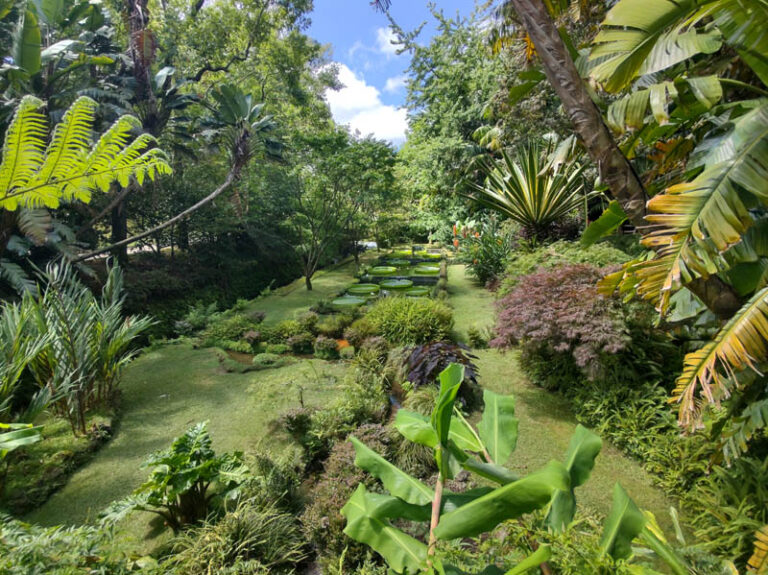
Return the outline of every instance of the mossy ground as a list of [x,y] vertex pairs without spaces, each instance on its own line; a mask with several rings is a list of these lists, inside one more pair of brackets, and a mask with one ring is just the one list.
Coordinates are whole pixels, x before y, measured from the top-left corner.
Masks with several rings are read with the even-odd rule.
[[[196,349],[187,343],[150,348],[127,369],[122,384],[121,421],[114,439],[97,453],[93,461],[74,474],[66,486],[25,519],[47,525],[91,522],[111,501],[126,496],[146,478],[148,472],[140,466],[150,452],[167,447],[172,439],[199,421],[208,421],[216,450],[239,450],[252,453],[261,451],[288,457],[298,448],[273,424],[282,413],[299,405],[300,392],[306,405],[324,407],[338,394],[338,382],[346,370],[345,363],[303,359],[284,367],[249,373],[224,373],[214,349]],[[496,391],[515,394],[520,425],[519,445],[509,464],[523,473],[536,468],[553,458],[562,459],[576,423],[565,400],[531,385],[520,371],[516,354],[479,350],[480,384]],[[590,481],[576,493],[580,502],[603,514],[610,508],[612,483],[619,480],[641,507],[649,508],[664,522],[669,503],[638,464],[606,445]],[[267,311],[267,324],[295,317],[315,302],[339,291],[353,281],[354,264],[347,263],[316,275],[313,292],[305,292],[302,280],[250,303],[249,309]],[[466,328],[493,324],[493,296],[475,285],[462,266],[449,267],[449,302],[454,306],[457,336],[466,341]],[[117,540],[122,550],[146,554],[170,535],[147,514],[135,513],[119,527]]]

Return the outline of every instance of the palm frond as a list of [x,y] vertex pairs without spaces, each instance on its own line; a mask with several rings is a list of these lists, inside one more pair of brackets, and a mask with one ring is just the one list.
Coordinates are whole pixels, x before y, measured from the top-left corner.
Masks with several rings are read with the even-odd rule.
[[700,349],[686,355],[682,374],[677,380],[671,401],[679,404],[679,420],[683,426],[692,427],[699,421],[701,407],[696,397],[700,393],[709,404],[717,405],[730,395],[728,380],[734,377],[736,372],[749,368],[757,371],[757,364],[768,359],[768,288],[764,288],[755,294],[720,330],[713,340]]
[[755,575],[768,575],[768,524],[755,533],[754,553],[749,560],[748,565],[755,573]]
[[627,86],[639,75],[649,74],[663,70],[699,54],[710,54],[718,51],[722,43],[718,29],[699,30],[690,26],[689,20],[699,8],[700,3],[695,0],[621,0],[608,12],[594,41],[590,59],[601,61],[592,69],[592,76],[611,92],[616,92]]

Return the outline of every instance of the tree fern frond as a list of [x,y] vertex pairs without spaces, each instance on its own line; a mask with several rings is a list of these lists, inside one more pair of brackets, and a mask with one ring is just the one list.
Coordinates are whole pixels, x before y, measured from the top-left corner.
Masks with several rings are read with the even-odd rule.
[[748,565],[755,573],[755,575],[768,575],[768,524],[755,533],[754,553],[749,560]]
[[15,209],[18,203],[15,198],[4,199],[19,188],[24,186],[35,174],[43,161],[45,145],[47,134],[47,123],[46,116],[38,110],[44,105],[41,100],[31,96],[25,96],[20,103],[6,132],[2,153],[2,164],[0,164],[0,201],[5,209]]
[[22,233],[33,241],[37,245],[41,245],[46,242],[48,234],[52,228],[52,219],[50,214],[47,210],[41,209],[20,209],[17,218],[17,224]]
[[36,179],[39,182],[51,183],[65,178],[78,169],[79,165],[90,150],[93,118],[97,108],[96,102],[86,97],[80,97],[65,113],[61,122],[56,126],[49,146],[46,151],[46,159]]
[[677,380],[671,401],[679,403],[679,420],[684,427],[692,427],[697,423],[700,415],[700,409],[696,402],[698,391],[710,404],[719,405],[721,400],[730,396],[727,381],[736,372],[748,368],[758,371],[755,365],[768,359],[768,287],[758,292],[722,327],[713,340],[700,349],[686,355],[682,374]]
[[18,264],[0,257],[0,277],[13,287],[16,292],[20,294],[28,292],[34,292],[36,288],[36,284]]

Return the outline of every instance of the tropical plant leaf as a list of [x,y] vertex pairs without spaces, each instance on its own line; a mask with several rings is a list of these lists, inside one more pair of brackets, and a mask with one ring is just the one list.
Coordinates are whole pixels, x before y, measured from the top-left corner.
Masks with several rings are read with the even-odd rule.
[[518,419],[514,416],[515,410],[515,401],[512,395],[500,395],[486,389],[483,393],[484,409],[478,428],[479,435],[492,459],[490,463],[505,464],[516,447],[518,432]]
[[513,568],[507,571],[505,575],[522,575],[530,570],[538,567],[550,559],[552,555],[552,551],[550,545],[541,545],[536,551]]
[[648,511],[643,512],[646,519],[646,524],[639,536],[643,543],[651,549],[672,571],[674,575],[689,575],[689,571],[683,560],[668,543],[654,515]]
[[470,502],[454,511],[442,515],[434,533],[437,538],[443,540],[474,536],[492,529],[501,522],[547,506],[555,490],[569,490],[567,471],[561,463],[552,461],[546,467],[515,482],[498,488],[489,493]]
[[361,483],[341,511],[348,522],[343,532],[353,539],[369,546],[382,556],[396,573],[410,572],[418,572],[426,568],[427,546],[419,541],[392,526],[385,517],[392,509],[379,498],[374,498]]
[[23,15],[19,20],[14,38],[13,55],[14,53],[14,63],[25,71],[29,76],[33,76],[39,72],[41,68],[41,35],[36,12],[31,6],[28,6]]
[[609,205],[600,217],[589,225],[582,235],[581,240],[581,244],[586,247],[593,245],[600,239],[611,234],[616,230],[627,220],[627,216],[620,204],[616,200],[612,200]]
[[749,567],[755,571],[755,575],[764,575],[768,574],[768,524],[755,533],[754,553],[750,558],[748,562]]
[[[430,422],[430,418],[419,413],[404,409],[399,409],[393,422],[396,429],[406,438],[413,442],[432,448],[436,447],[438,443],[437,435]],[[477,452],[482,452],[484,448],[466,420],[461,417],[453,417],[450,424],[449,439],[460,449]]]
[[4,459],[8,453],[20,448],[37,442],[42,439],[41,432],[42,427],[29,424],[16,424],[0,423],[0,460]]
[[575,489],[586,482],[591,473],[602,446],[602,441],[596,434],[579,424],[571,438],[568,450],[565,457],[565,467],[570,475],[570,489],[566,491],[559,491],[554,494],[546,520],[547,524],[556,531],[563,531],[573,520],[576,510]]
[[434,491],[421,482],[387,461],[356,438],[350,437],[356,453],[355,464],[368,472],[381,481],[385,488],[393,495],[413,505],[423,505],[430,504],[434,497]]
[[645,526],[647,519],[617,482],[614,487],[612,508],[606,521],[600,543],[600,548],[602,553],[611,555],[614,559],[627,559],[632,555],[631,542],[638,536]]
[[36,284],[23,269],[16,263],[0,257],[0,278],[6,281],[18,294],[33,293],[36,289]]
[[440,392],[431,416],[431,424],[435,431],[438,442],[435,452],[435,457],[438,468],[443,477],[449,479],[453,477],[449,444],[450,431],[452,423],[454,404],[460,387],[464,380],[464,366],[453,362],[439,374],[440,386]]
[[506,468],[492,463],[482,462],[476,460],[471,457],[461,461],[461,465],[464,469],[500,485],[505,485],[520,480],[518,476]]
[[710,54],[719,50],[721,43],[719,31],[715,29],[702,31],[686,26],[686,22],[700,6],[695,0],[620,0],[607,14],[594,41],[590,59],[601,61],[592,70],[591,74],[609,92],[616,92],[628,86],[637,76],[661,71],[701,53]]
[[677,380],[671,401],[679,403],[679,419],[682,426],[691,427],[698,423],[700,415],[700,405],[696,402],[697,394],[701,394],[711,404],[719,405],[721,400],[729,396],[728,379],[733,377],[737,371],[749,368],[757,371],[757,364],[765,361],[768,354],[768,286],[756,293],[720,330],[713,339],[700,349],[687,354],[684,360],[683,372]]

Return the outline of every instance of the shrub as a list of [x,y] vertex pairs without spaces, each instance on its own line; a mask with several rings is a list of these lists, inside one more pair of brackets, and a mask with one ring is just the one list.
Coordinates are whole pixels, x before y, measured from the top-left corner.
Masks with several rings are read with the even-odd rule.
[[314,354],[316,358],[329,360],[338,359],[339,355],[338,344],[336,340],[320,335],[315,341],[314,346]]
[[317,324],[319,320],[319,315],[316,313],[311,311],[303,314],[297,319],[299,323],[303,332],[307,332],[314,333]]
[[214,302],[206,306],[203,302],[198,302],[194,305],[190,306],[189,310],[182,320],[177,321],[175,325],[176,332],[182,335],[192,335],[193,333],[203,329],[215,318],[219,315],[217,311],[217,304]]
[[491,338],[490,330],[477,328],[476,326],[469,326],[467,334],[471,347],[478,349],[484,349],[488,347],[488,343]]
[[354,346],[347,346],[339,349],[339,355],[341,359],[346,360],[350,360],[355,359],[356,351]]
[[417,344],[444,340],[449,337],[453,326],[452,310],[444,303],[427,299],[415,298],[388,297],[379,300],[372,307],[366,317],[374,327],[388,342],[395,344]]
[[435,342],[412,347],[406,361],[408,372],[408,380],[417,388],[423,386],[438,385],[438,375],[451,364],[456,363],[464,366],[464,380],[459,391],[459,396],[466,407],[471,408],[477,404],[480,398],[479,387],[477,383],[477,367],[472,360],[477,359],[464,344],[449,342]]
[[266,353],[270,354],[281,355],[288,353],[292,350],[292,346],[287,344],[268,344],[265,349]]
[[315,336],[309,332],[303,332],[287,338],[286,342],[291,348],[294,353],[299,354],[306,354],[313,353],[314,348]]
[[216,342],[216,346],[226,350],[235,352],[248,354],[252,353],[253,349],[251,344],[245,341],[220,340]]
[[274,505],[264,507],[252,501],[244,501],[217,521],[210,521],[199,528],[192,530],[177,538],[173,543],[174,554],[168,563],[182,573],[192,575],[205,575],[213,573],[293,573],[295,568],[307,557],[300,524],[294,516],[278,509]]
[[365,353],[381,362],[385,360],[389,350],[389,346],[386,340],[380,336],[373,336],[365,339],[362,344],[360,350],[361,353]]
[[258,323],[240,314],[235,314],[230,316],[220,316],[210,323],[200,334],[202,340],[209,345],[225,340],[236,341],[240,339],[246,332],[258,330]]
[[495,218],[484,225],[477,236],[471,235],[462,241],[461,245],[462,249],[459,253],[459,260],[466,264],[471,274],[484,285],[497,279],[504,271],[508,256],[515,246],[514,237],[512,233],[500,227]]
[[244,465],[240,451],[217,456],[212,448],[212,442],[205,423],[199,423],[191,428],[183,435],[175,439],[169,449],[153,453],[141,466],[152,467],[153,471],[147,481],[125,499],[112,503],[103,516],[104,520],[111,523],[118,521],[134,510],[146,511],[160,515],[169,527],[178,532],[183,526],[197,522],[207,517],[216,503],[232,496],[247,477],[248,468]]
[[367,318],[364,317],[353,322],[344,332],[344,337],[350,344],[356,348],[360,348],[365,340],[370,337],[377,335],[375,328]]
[[264,369],[280,367],[286,363],[287,359],[276,354],[272,353],[259,353],[253,357],[252,364],[256,369]]
[[521,250],[513,252],[509,259],[499,291],[500,295],[504,295],[510,292],[517,284],[521,277],[531,274],[542,268],[549,268],[572,264],[589,264],[600,268],[624,263],[630,259],[627,254],[605,243],[599,243],[586,248],[577,242],[558,241],[529,251]]
[[[629,330],[624,320],[620,303],[617,299],[598,295],[595,284],[604,274],[597,268],[586,265],[572,265],[542,271],[523,277],[515,289],[498,302],[497,336],[490,344],[495,347],[505,348],[520,343],[529,357],[541,357],[544,365],[555,357],[567,364],[571,361],[592,379],[598,377],[608,356],[614,356],[630,343]],[[555,372],[545,379],[539,374],[537,379],[552,388],[568,381]]]
[[279,341],[271,341],[268,343],[281,343],[291,337],[305,331],[301,323],[295,320],[284,320],[275,325],[273,329],[274,331],[274,337],[279,338]]
[[316,324],[316,330],[318,334],[330,338],[339,339],[343,337],[344,331],[347,327],[353,323],[354,319],[353,315],[340,313],[334,315],[326,316]]

